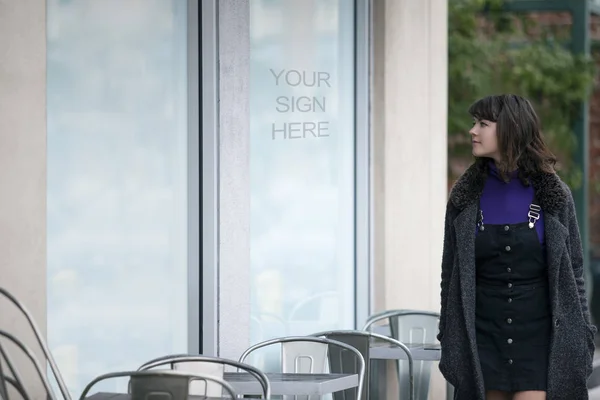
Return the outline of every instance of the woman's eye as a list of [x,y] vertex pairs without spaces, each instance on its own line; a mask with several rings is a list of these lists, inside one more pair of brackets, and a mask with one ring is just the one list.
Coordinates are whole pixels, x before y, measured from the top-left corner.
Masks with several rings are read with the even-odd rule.
[[488,125],[484,122],[480,122],[480,126],[483,127],[487,126]]

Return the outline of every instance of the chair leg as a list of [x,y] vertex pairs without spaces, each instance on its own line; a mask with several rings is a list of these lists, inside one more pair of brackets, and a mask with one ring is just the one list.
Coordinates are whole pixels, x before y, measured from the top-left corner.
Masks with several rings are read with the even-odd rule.
[[446,388],[446,400],[453,400],[454,398],[454,387],[448,382],[447,381]]

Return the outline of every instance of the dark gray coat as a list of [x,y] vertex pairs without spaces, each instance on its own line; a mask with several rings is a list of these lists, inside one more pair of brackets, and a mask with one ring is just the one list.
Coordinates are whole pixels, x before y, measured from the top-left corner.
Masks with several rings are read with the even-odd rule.
[[[583,253],[572,194],[567,185],[563,183],[557,175],[541,173],[530,178],[538,200],[545,214],[545,231],[548,274],[553,325],[549,357],[547,399],[552,400],[577,400],[588,399],[586,382],[592,370],[591,365],[593,360],[595,327],[591,325],[584,286]],[[455,388],[455,399],[466,400],[485,400],[484,386],[476,342],[475,323],[475,231],[478,203],[487,175],[487,169],[474,163],[456,183],[451,192],[446,213],[441,288],[441,312],[439,338],[443,349],[439,367],[443,375]]]

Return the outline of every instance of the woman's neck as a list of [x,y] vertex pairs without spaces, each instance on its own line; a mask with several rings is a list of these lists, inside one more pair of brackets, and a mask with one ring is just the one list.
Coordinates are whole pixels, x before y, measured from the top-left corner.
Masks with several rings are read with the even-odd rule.
[[[491,174],[500,179],[502,179],[500,172],[498,168],[495,160],[491,159],[488,163],[490,172]],[[508,178],[510,179],[518,177],[519,172],[517,168],[508,174]]]

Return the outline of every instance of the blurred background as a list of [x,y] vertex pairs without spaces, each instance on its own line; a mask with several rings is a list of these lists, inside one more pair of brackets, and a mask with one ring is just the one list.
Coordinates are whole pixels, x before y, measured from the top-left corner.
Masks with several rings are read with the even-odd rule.
[[[576,200],[591,280],[589,284],[593,293],[600,277],[600,94],[597,86],[599,55],[600,2],[591,2],[587,5],[576,2],[538,1],[460,1],[449,1],[449,90],[448,141],[449,184],[461,174],[471,161],[469,138],[463,134],[469,129],[463,113],[473,100],[491,93],[517,93],[530,99],[534,104],[543,125],[543,131],[551,149],[559,159],[559,173],[572,189]],[[593,318],[600,320],[600,294],[591,297]]]

